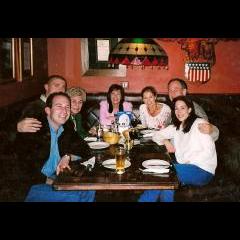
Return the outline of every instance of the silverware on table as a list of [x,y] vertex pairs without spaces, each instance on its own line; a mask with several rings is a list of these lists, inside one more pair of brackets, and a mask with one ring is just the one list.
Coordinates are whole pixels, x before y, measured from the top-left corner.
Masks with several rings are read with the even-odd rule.
[[146,169],[143,169],[139,168],[140,171],[145,175],[146,174],[147,175],[151,175],[163,177],[169,177],[169,173],[161,173],[151,172],[147,172],[143,171]]
[[102,164],[102,166],[115,166],[117,164],[111,164],[113,163],[109,164],[111,163],[107,164]]
[[166,165],[162,164],[164,165],[154,164],[148,165],[150,164],[146,165],[149,167],[154,166],[158,166],[169,167],[171,165]]

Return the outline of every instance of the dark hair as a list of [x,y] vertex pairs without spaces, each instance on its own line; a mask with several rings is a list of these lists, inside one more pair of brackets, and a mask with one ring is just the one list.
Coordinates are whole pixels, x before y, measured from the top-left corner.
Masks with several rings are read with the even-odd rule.
[[188,97],[184,96],[179,96],[173,99],[173,103],[174,109],[172,111],[172,121],[174,126],[176,126],[176,128],[178,131],[182,122],[177,119],[175,112],[175,108],[176,102],[180,100],[184,102],[187,106],[187,107],[192,109],[192,110],[189,114],[188,118],[184,121],[183,130],[184,133],[186,133],[190,131],[192,125],[198,116],[195,113],[195,111],[193,103]]
[[179,78],[175,78],[171,79],[168,83],[168,87],[169,89],[169,85],[173,82],[175,81],[179,82],[182,88],[187,90],[188,89],[187,85],[185,81]]
[[107,95],[107,101],[109,105],[109,107],[108,112],[111,113],[113,112],[113,105],[111,99],[111,93],[115,90],[120,90],[121,98],[119,105],[119,111],[124,111],[123,106],[124,99],[125,95],[124,90],[122,86],[117,84],[112,84],[109,88]]
[[65,83],[67,89],[67,82],[65,78],[59,75],[50,75],[47,79],[46,83],[48,84],[52,82],[53,80],[58,79],[63,80]]
[[51,93],[47,98],[46,103],[46,107],[52,108],[53,99],[57,96],[63,96],[65,97],[69,100],[70,104],[71,107],[71,100],[69,96],[68,95],[68,94],[61,92],[54,92],[56,93]]
[[152,86],[147,86],[143,88],[141,92],[141,95],[143,99],[143,95],[145,92],[149,92],[153,93],[154,96],[157,96],[157,92],[155,88]]

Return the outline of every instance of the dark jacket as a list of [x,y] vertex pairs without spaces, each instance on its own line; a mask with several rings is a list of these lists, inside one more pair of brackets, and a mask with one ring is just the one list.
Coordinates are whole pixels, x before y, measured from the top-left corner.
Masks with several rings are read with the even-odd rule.
[[76,130],[79,136],[79,137],[84,138],[88,136],[88,134],[86,130],[84,129],[82,116],[81,113],[79,113],[75,115],[70,117],[69,120],[71,120],[73,123],[73,118],[75,119],[76,123]]
[[30,103],[24,108],[21,116],[19,120],[19,121],[27,117],[37,118],[37,119],[41,118],[46,115],[44,110],[46,105],[46,103],[40,99],[39,99]]
[[[34,133],[18,133],[15,144],[18,157],[23,170],[25,174],[39,182],[40,180],[45,181],[45,176],[41,172],[42,167],[49,157],[50,153],[51,139],[50,129],[48,124],[47,117],[42,115],[42,116],[38,118],[42,123],[42,127],[38,132]],[[74,131],[71,120],[64,125],[64,130],[58,140],[59,152],[61,157],[66,154],[72,154],[81,156],[83,160],[90,158],[92,156],[92,152],[87,143],[83,139],[78,136],[77,132]]]

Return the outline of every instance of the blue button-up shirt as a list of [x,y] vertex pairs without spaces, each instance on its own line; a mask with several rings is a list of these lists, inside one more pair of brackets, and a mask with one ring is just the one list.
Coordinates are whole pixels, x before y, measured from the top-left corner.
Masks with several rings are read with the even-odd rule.
[[63,126],[60,127],[56,132],[54,128],[49,124],[51,136],[51,143],[50,154],[48,159],[45,163],[41,171],[45,176],[49,177],[54,178],[55,176],[56,169],[61,157],[60,158],[58,143],[58,139],[64,130]]

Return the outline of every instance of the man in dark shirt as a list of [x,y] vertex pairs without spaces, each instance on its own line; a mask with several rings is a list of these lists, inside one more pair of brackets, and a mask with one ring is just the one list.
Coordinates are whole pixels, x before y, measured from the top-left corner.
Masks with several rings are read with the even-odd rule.
[[[69,128],[64,125],[66,123],[70,116],[71,101],[68,95],[62,92],[49,94],[44,110],[46,115],[39,118],[42,124],[40,130],[34,133],[18,133],[16,141],[17,151],[20,160],[29,163],[29,170],[25,173],[32,177],[32,182],[36,181],[37,182],[52,179],[66,168],[70,169],[69,164],[71,154],[80,156],[84,159],[89,159],[92,155],[91,150],[86,142],[79,137],[73,128]],[[50,185],[46,184],[38,184],[32,186],[26,199],[26,201],[94,201],[95,195],[95,191],[54,191]]]
[[42,125],[40,121],[39,120],[44,113],[44,109],[46,101],[46,99],[51,93],[58,92],[65,92],[67,85],[66,79],[59,75],[51,75],[50,77],[49,75],[47,82],[44,84],[45,94],[42,94],[38,100],[32,102],[28,105],[26,107],[23,111],[23,112],[17,124],[17,132],[34,132],[38,131],[41,127]]

